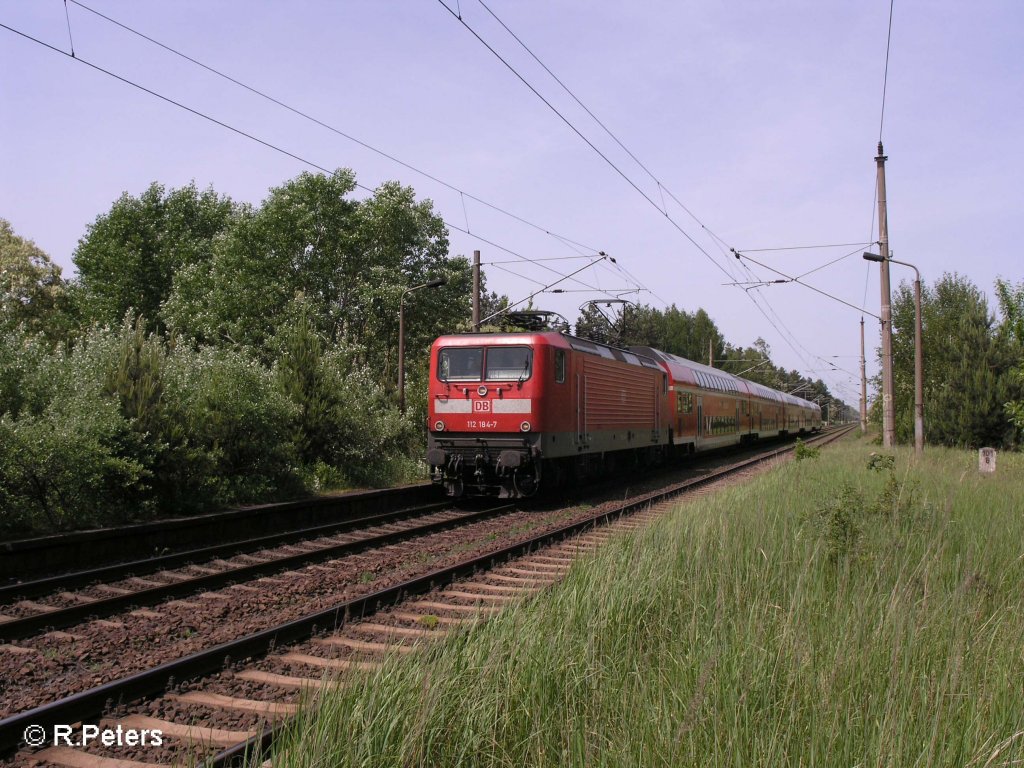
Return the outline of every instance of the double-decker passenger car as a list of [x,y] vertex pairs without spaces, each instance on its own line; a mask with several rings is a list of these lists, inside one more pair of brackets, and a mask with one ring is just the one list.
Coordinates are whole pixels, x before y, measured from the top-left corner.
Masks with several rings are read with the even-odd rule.
[[428,414],[428,459],[433,480],[444,485],[450,495],[528,496],[536,492],[542,480],[556,485],[568,477],[579,478],[659,461],[674,455],[712,449],[764,436],[819,428],[821,412],[816,405],[677,356],[646,348],[620,349],[556,332],[495,334],[465,334],[439,337],[432,346]]

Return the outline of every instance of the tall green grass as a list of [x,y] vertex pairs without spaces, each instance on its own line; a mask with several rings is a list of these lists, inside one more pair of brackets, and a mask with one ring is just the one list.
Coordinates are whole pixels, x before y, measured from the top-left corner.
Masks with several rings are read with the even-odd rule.
[[488,622],[410,658],[393,659],[378,673],[350,678],[299,717],[277,749],[276,766],[705,766],[854,766],[1009,765],[1024,758],[1024,487],[1024,456],[1003,454],[996,478],[979,478],[976,454],[931,448],[918,464],[909,452],[897,451],[894,469],[868,469],[870,444],[851,439],[802,462],[790,462],[743,485],[685,504],[648,529],[622,537],[576,565],[562,585]]

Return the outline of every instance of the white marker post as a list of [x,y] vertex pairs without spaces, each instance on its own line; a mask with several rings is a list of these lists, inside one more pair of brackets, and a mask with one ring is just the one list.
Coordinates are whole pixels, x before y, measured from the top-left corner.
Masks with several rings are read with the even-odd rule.
[[997,451],[992,448],[981,448],[979,451],[979,472],[985,475],[994,475],[996,471],[996,465]]

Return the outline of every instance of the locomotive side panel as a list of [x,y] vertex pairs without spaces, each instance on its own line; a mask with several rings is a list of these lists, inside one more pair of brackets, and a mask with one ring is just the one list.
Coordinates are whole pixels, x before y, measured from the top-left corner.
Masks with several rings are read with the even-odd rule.
[[638,369],[634,366],[581,354],[583,361],[582,370],[585,393],[585,417],[588,431],[596,432],[622,430],[656,430],[660,422],[658,411],[659,400],[656,389],[661,377],[661,372],[649,369]]

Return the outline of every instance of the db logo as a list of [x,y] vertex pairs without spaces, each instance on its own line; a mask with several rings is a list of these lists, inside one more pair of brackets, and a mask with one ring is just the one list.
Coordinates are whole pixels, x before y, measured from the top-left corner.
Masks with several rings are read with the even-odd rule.
[[474,412],[491,412],[491,402],[487,400],[479,400],[473,402],[473,408]]

